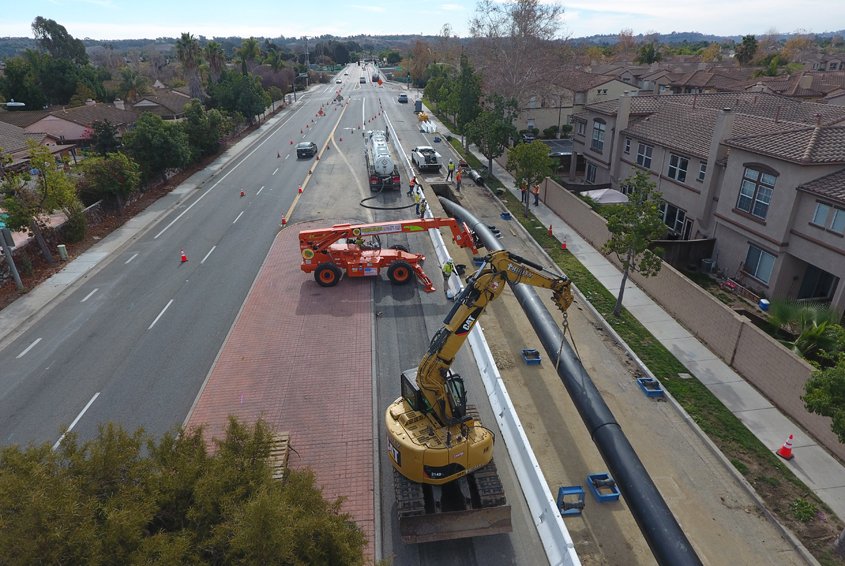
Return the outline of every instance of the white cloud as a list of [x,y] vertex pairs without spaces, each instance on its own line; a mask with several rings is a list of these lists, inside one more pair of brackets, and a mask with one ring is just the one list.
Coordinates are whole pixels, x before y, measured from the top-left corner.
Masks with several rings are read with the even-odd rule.
[[383,13],[387,10],[382,6],[370,5],[353,5],[349,7],[356,9],[372,13]]
[[439,6],[440,10],[447,11],[447,12],[464,11],[465,9],[463,5],[451,3],[446,3]]

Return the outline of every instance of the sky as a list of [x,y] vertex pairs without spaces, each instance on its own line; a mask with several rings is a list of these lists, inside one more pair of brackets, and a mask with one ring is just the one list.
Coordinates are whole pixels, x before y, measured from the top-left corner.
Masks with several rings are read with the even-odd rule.
[[[54,20],[65,27],[73,37],[81,39],[130,39],[180,36],[184,32],[207,37],[290,37],[332,35],[336,36],[414,34],[437,35],[448,22],[454,35],[468,36],[469,21],[476,12],[477,0],[249,0],[245,1],[193,0],[4,0],[0,20],[0,37],[32,37],[31,23],[38,16]],[[802,32],[817,33],[845,28],[845,0],[559,0],[565,9],[560,29],[561,37],[581,37],[599,34],[616,34],[623,29],[630,29],[636,34],[697,31],[717,35],[735,35]]]

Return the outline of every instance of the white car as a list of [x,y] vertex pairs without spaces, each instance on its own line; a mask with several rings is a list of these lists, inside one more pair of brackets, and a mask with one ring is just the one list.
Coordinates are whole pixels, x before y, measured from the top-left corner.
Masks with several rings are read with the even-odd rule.
[[335,81],[336,84],[342,84],[342,79],[338,78]]

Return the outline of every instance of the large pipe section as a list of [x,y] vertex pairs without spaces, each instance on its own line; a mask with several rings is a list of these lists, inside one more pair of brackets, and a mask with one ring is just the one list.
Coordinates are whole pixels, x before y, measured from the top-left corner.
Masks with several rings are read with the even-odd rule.
[[[551,362],[555,364],[559,376],[617,484],[658,563],[666,566],[695,565],[702,564],[689,541],[656,487],[612,413],[551,315],[532,287],[515,284],[512,289],[538,336]],[[448,213],[464,221],[479,237],[489,251],[504,249],[486,225],[462,207],[444,197],[439,197],[440,202]]]

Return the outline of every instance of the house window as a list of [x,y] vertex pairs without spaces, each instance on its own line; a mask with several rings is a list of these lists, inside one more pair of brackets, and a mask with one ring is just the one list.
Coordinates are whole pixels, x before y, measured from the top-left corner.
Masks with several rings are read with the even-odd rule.
[[675,234],[679,235],[683,233],[686,216],[685,210],[678,208],[678,207],[664,201],[660,206],[661,214],[662,212],[664,222]]
[[811,223],[818,226],[823,227],[826,225],[826,221],[831,207],[829,205],[819,202],[817,202],[813,217]]
[[834,210],[833,217],[831,221],[830,228],[833,231],[839,234],[845,233],[845,210],[839,209],[838,208]]
[[626,183],[627,184],[622,184],[619,189],[619,191],[623,194],[627,196],[633,194],[634,190],[633,186]]
[[653,147],[645,144],[639,143],[638,145],[637,160],[637,164],[646,169],[650,168],[651,163],[652,159],[652,155]]
[[750,275],[758,280],[768,284],[771,276],[776,256],[773,255],[750,243],[743,270]]
[[597,168],[595,164],[591,163],[587,163],[586,170],[586,181],[590,183],[595,183]]
[[738,198],[736,208],[759,218],[765,219],[767,215],[776,179],[776,175],[748,167],[745,167],[744,173]]
[[699,161],[699,169],[697,179],[699,182],[703,182],[704,179],[706,174],[707,167],[707,163],[703,161]]
[[576,134],[581,135],[581,136],[585,135],[585,123],[579,120],[575,122]]
[[624,144],[624,151],[625,155],[630,153],[631,141],[629,138],[626,138]]
[[689,162],[687,158],[674,154],[670,154],[670,159],[668,171],[669,178],[677,180],[679,182],[685,182]]
[[594,120],[591,148],[599,152],[603,151],[603,147],[606,127],[606,124],[602,121]]

